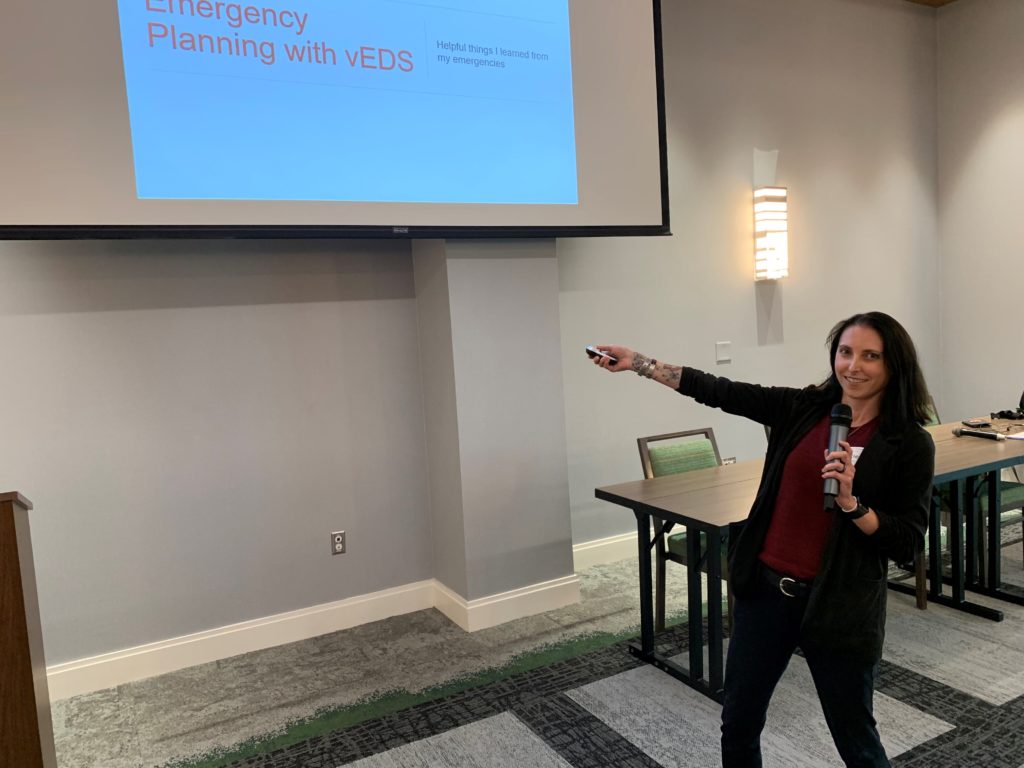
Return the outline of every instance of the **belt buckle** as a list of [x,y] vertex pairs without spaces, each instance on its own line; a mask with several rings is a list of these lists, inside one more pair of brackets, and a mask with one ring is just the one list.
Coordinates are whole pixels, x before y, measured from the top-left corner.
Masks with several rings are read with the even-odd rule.
[[787,576],[783,576],[779,581],[778,587],[781,593],[786,596],[792,598],[798,597],[796,593],[787,591],[786,583],[789,582],[790,585],[796,585],[796,580]]

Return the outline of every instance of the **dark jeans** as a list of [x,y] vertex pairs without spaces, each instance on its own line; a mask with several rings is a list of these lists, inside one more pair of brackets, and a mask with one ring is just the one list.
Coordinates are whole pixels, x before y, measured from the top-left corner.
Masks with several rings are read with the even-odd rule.
[[[755,594],[735,600],[732,636],[728,647],[722,720],[722,768],[760,768],[762,764],[760,741],[770,699],[795,650],[800,644],[800,626],[807,599],[786,597],[759,575]],[[872,708],[873,687],[877,666],[864,664],[814,648],[804,648],[804,652],[831,735],[845,765],[851,768],[889,768],[890,764],[881,745]],[[804,723],[793,722],[791,728],[804,729]]]

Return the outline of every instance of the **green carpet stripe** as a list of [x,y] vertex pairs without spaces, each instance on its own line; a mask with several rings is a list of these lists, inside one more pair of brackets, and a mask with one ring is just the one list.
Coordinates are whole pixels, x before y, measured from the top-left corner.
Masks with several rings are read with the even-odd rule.
[[[486,669],[459,679],[415,693],[399,690],[380,693],[362,702],[339,708],[326,710],[311,717],[287,725],[282,733],[276,736],[243,742],[229,749],[166,764],[164,768],[223,768],[229,764],[278,749],[292,746],[305,740],[391,714],[416,705],[446,697],[476,687],[502,680],[514,675],[603,648],[636,635],[639,627],[631,627],[618,633],[594,633],[530,651],[515,657],[504,665]],[[686,619],[683,613],[671,617],[670,626]]]

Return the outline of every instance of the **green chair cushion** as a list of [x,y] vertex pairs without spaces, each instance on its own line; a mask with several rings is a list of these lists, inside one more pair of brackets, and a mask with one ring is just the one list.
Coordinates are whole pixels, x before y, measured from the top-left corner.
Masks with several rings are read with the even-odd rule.
[[684,532],[669,535],[666,540],[668,553],[678,558],[685,559],[687,553],[686,548],[687,534]]
[[649,452],[653,476],[656,477],[718,466],[714,450],[710,441],[706,439],[697,439],[684,442],[661,446],[649,446]]
[[[1020,516],[1019,510],[1024,509],[1024,483],[1009,481],[1000,481],[1000,486],[1002,517],[1006,522],[1009,513],[1009,520],[1014,520]],[[987,493],[982,492],[979,500],[982,511],[987,513],[988,507],[988,497]]]
[[[669,558],[686,565],[688,559],[686,546],[687,536],[686,532],[671,534],[667,537],[667,553]],[[727,539],[723,537],[721,549],[721,568],[720,573],[724,575],[728,573],[727,566],[727,554],[728,544]],[[701,571],[707,572],[706,564],[702,566]],[[702,545],[706,546],[706,542],[702,541]]]

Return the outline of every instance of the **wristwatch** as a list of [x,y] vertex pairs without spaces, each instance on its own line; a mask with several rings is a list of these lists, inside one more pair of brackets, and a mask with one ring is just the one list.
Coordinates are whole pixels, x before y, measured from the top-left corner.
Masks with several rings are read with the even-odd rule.
[[846,515],[849,519],[854,520],[858,519],[866,515],[870,510],[860,502],[859,497],[854,497],[855,505],[853,508],[846,510],[837,504],[840,511]]

